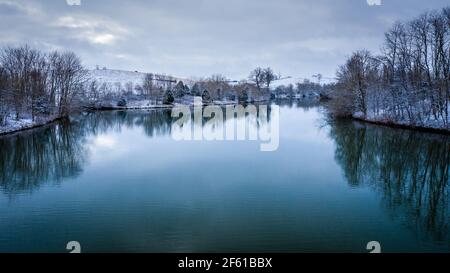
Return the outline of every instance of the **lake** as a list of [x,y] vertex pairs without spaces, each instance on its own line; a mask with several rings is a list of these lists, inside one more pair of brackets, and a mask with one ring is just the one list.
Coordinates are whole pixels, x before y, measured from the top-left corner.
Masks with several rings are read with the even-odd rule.
[[[171,136],[172,118],[168,110],[145,111],[141,110],[100,112],[85,114],[41,128],[0,139],[0,252],[68,252],[65,245],[70,241],[79,241],[83,252],[367,252],[366,246],[369,241],[379,241],[383,252],[450,252],[450,197],[449,193],[450,137],[441,135],[390,128],[349,121],[331,121],[326,118],[322,106],[290,101],[280,102],[280,138],[278,151],[261,153],[258,141],[175,141]],[[248,130],[258,130],[254,123]]]

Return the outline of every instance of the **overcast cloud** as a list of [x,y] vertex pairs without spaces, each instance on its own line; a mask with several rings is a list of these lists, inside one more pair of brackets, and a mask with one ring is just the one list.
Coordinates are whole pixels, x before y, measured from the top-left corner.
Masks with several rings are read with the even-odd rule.
[[410,19],[427,10],[439,9],[448,4],[448,0],[384,0],[381,6],[369,6],[366,0],[180,0],[82,0],[80,6],[70,6],[63,0],[0,0],[0,44],[17,45],[25,43],[44,50],[59,49],[72,50],[82,57],[84,63],[89,69],[98,65],[118,69],[165,73],[181,77],[206,76],[216,73],[222,73],[233,79],[244,79],[255,66],[270,66],[283,75],[308,78],[317,72],[329,77],[334,76],[336,69],[354,49],[365,48],[378,52],[385,31],[395,20]]

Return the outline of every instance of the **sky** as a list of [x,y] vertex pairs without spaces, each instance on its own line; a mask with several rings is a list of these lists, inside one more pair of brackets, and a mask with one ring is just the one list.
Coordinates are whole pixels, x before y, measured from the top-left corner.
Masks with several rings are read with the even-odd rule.
[[396,21],[412,19],[423,12],[442,8],[450,3],[446,0],[212,0],[18,0],[0,0],[0,46],[29,44],[33,47],[47,51],[54,50],[70,50],[78,54],[87,68],[92,69],[97,65],[113,69],[170,74],[179,77],[204,77],[219,73],[235,80],[245,79],[253,68],[269,66],[282,75],[297,78],[310,78],[314,74],[320,73],[326,77],[334,78],[337,68],[355,50],[365,48],[379,53],[385,31]]

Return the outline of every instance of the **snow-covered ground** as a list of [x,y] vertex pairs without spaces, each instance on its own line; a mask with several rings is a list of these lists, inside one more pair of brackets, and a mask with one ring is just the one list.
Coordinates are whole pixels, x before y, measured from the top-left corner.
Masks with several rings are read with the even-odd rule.
[[143,84],[146,73],[119,70],[103,69],[97,69],[93,70],[89,70],[89,75],[90,79],[95,80],[99,86],[103,85],[104,83],[114,85],[117,83],[121,84],[122,88],[124,88],[126,84],[131,82],[134,86],[138,85],[142,86]]
[[[292,77],[288,77],[278,80],[274,81],[271,86],[273,88],[275,88],[281,86],[288,86],[292,84],[295,88],[298,82],[299,83],[303,83],[306,78]],[[329,84],[335,82],[334,80],[327,78],[321,80],[321,84]],[[317,83],[317,80],[313,78],[314,79],[310,81],[313,83]]]
[[169,108],[173,107],[173,105],[169,105],[157,104],[152,100],[148,100],[142,99],[144,100],[133,100],[127,101],[127,102],[126,106],[119,106],[117,105],[117,101],[114,100],[102,102],[101,105],[97,106],[97,109],[160,109]]
[[279,80],[274,81],[272,85],[272,88],[275,88],[281,86],[288,86],[292,84],[295,87],[298,82],[300,82],[302,81],[296,78],[292,78],[292,77],[290,78],[286,78]]
[[[175,99],[174,103],[170,104],[155,104],[155,100],[133,100],[127,101],[127,106],[117,106],[117,102],[113,100],[109,102],[105,102],[98,108],[109,109],[163,109],[175,107],[181,105],[195,106],[195,99],[196,97],[192,96],[183,96],[185,97]],[[232,105],[237,103],[237,101],[229,100],[215,100],[211,102],[204,102],[203,105]],[[201,97],[198,97],[201,101]]]
[[289,94],[276,94],[276,98],[279,99],[289,99],[308,100],[320,100],[320,95],[319,93],[314,91],[312,91],[302,94],[296,93],[292,96]]
[[[448,125],[447,128],[444,126],[442,120],[429,119],[422,121],[412,121],[405,119],[400,119],[392,117],[382,114],[377,115],[373,113],[369,113],[365,118],[364,113],[358,112],[353,115],[354,118],[361,120],[383,124],[388,124],[386,125],[392,124],[407,127],[413,127],[433,129],[448,131],[450,131],[450,127]],[[449,124],[450,120],[447,120],[447,124]]]
[[56,117],[57,116],[41,118],[43,117],[37,117],[34,122],[30,117],[19,118],[18,120],[13,117],[10,116],[6,118],[6,120],[5,125],[0,126],[0,135],[23,130],[38,127],[49,123],[57,119]]
[[[120,90],[126,90],[128,84],[131,83],[134,93],[137,86],[142,87],[144,83],[145,77],[147,73],[143,72],[108,69],[95,69],[88,71],[89,82],[95,80],[99,89],[102,85],[106,84],[110,92],[114,92],[118,91],[117,85],[120,85]],[[177,77],[166,75],[159,75],[152,73],[156,76],[167,80],[170,77],[171,80],[179,81],[188,82],[188,80]],[[163,83],[155,80],[154,84]]]

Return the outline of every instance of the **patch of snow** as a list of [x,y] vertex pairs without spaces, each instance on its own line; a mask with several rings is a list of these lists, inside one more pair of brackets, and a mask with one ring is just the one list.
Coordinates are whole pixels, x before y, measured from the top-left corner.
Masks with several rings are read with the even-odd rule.
[[97,81],[99,87],[105,83],[113,85],[120,83],[122,88],[125,88],[126,84],[131,82],[133,84],[133,88],[138,85],[142,87],[145,77],[146,73],[119,70],[101,69],[96,69],[88,71],[90,79]]
[[[145,77],[148,73],[141,72],[135,71],[115,70],[111,69],[96,69],[88,71],[88,76],[91,81],[96,80],[98,88],[105,84],[107,85],[109,92],[115,92],[119,91],[117,86],[120,85],[120,91],[125,90],[128,84],[131,83],[133,91],[134,93],[136,87],[143,87],[144,83]],[[175,81],[179,81],[188,82],[189,80],[184,79],[167,75],[158,75],[154,73],[152,74],[163,78],[169,77]],[[158,82],[155,80],[155,84]]]
[[34,121],[29,117],[25,117],[17,119],[15,117],[9,116],[6,119],[5,125],[1,125],[0,128],[0,134],[5,134],[36,127],[47,124],[48,123],[57,119],[55,116],[45,117],[37,117]]
[[[401,119],[401,118],[391,116],[381,110],[379,114],[377,114],[372,112],[368,112],[366,116],[361,112],[354,113],[353,116],[355,118],[372,122],[382,123],[387,124],[392,124],[404,126],[417,127],[433,129],[445,130],[450,131],[450,126],[445,127],[442,120],[436,120],[431,118],[421,121],[410,120],[405,118]],[[446,124],[450,124],[449,120],[447,120]]]

